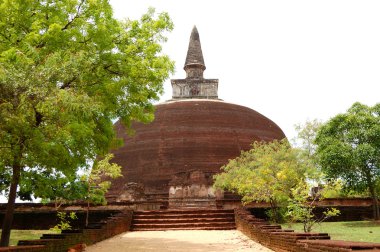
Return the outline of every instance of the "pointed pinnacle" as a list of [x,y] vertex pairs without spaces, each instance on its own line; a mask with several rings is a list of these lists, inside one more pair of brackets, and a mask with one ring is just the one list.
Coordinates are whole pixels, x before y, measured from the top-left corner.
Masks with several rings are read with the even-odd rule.
[[194,25],[190,38],[190,40],[187,55],[185,63],[185,68],[189,65],[199,65],[204,69],[206,68],[205,65],[202,52],[199,34],[197,29]]

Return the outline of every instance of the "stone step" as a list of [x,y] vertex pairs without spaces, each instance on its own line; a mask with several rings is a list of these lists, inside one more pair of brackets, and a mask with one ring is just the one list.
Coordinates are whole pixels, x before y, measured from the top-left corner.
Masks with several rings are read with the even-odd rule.
[[[180,208],[186,210],[184,209],[189,210],[195,210],[204,209],[208,209],[212,208],[213,209],[217,209],[217,208],[216,204],[215,206],[206,205],[202,206],[198,205],[175,205],[176,208]],[[173,207],[173,205],[169,205],[169,208],[172,209]]]
[[134,228],[133,231],[157,231],[176,230],[232,230],[236,229],[236,226],[234,225],[230,225],[232,226],[216,227],[188,227],[170,228]]
[[138,228],[176,228],[195,227],[221,227],[235,225],[235,223],[229,222],[188,222],[186,223],[151,223],[137,224],[133,224],[132,227],[133,229]]
[[162,211],[154,210],[156,211],[138,211],[134,212],[132,226],[132,231],[153,230],[178,230],[195,229],[212,230],[235,229],[234,212],[233,210],[214,209],[198,209],[200,208],[192,210],[186,209],[173,209]]
[[51,242],[59,242],[63,240],[61,239],[39,239],[35,240],[19,240],[18,242],[18,246],[35,245],[45,245]]
[[65,239],[66,237],[66,235],[65,234],[61,234],[57,233],[55,234],[44,234],[39,238],[42,239]]
[[280,229],[282,228],[281,225],[266,224],[262,225],[259,227],[262,229]]
[[154,215],[138,214],[134,214],[133,218],[136,219],[180,219],[185,218],[189,219],[196,218],[234,218],[234,214],[226,213],[214,213],[210,214],[160,214]]
[[61,233],[64,234],[76,234],[81,233],[84,231],[80,229],[73,229],[71,230],[62,230]]
[[217,209],[216,201],[212,201],[208,200],[204,201],[205,200],[195,201],[197,200],[187,201],[179,200],[179,201],[171,199],[169,199],[168,205],[169,203],[169,208],[173,208],[190,209]]
[[214,218],[207,216],[209,217],[197,218],[177,218],[171,219],[167,218],[163,219],[145,219],[139,218],[133,219],[133,223],[137,224],[150,223],[187,223],[206,222],[210,223],[211,222],[229,222],[234,223],[234,217],[220,218]]
[[218,209],[185,209],[187,210],[179,209],[171,209],[169,210],[162,210],[142,211],[136,211],[135,210],[134,215],[140,215],[138,214],[146,215],[150,215],[165,214],[163,215],[170,214],[200,214],[219,213],[227,213],[234,214],[234,211],[232,210]]
[[98,223],[90,223],[84,228],[87,229],[100,229],[106,224],[101,222],[100,222]]

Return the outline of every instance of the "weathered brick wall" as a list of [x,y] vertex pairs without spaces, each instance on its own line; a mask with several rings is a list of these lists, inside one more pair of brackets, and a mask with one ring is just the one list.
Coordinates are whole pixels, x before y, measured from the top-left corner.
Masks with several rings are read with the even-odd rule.
[[[14,219],[12,225],[12,229],[27,230],[46,230],[51,228],[55,226],[59,221],[57,217],[57,210],[46,211],[36,210],[33,212],[15,212]],[[114,214],[115,214],[121,211],[105,211],[90,211],[89,218],[89,222],[98,222],[103,220]],[[85,224],[85,212],[81,211],[72,211],[76,213],[78,219],[71,221],[71,224],[74,229],[83,228]],[[4,213],[0,213],[0,225],[2,225]]]
[[[373,210],[372,206],[332,206],[334,207],[340,211],[340,215],[332,217],[327,220],[328,221],[334,221],[332,222],[341,221],[359,221],[371,219],[373,218]],[[326,207],[316,207],[314,212],[316,216],[321,216],[326,209]]]
[[[14,217],[12,225],[12,229],[20,229],[45,230],[54,227],[59,221],[57,217],[57,211],[54,204],[26,203],[17,203],[15,209]],[[98,222],[118,213],[125,209],[129,209],[128,206],[90,206],[89,222]],[[86,209],[88,205],[81,203],[77,203],[74,205],[62,205],[59,209],[59,211],[68,212],[75,212],[77,216],[76,220],[71,221],[71,226],[75,229],[83,228],[85,224]],[[6,204],[0,204],[0,225],[2,225],[3,220],[6,207]]]
[[8,251],[17,252],[66,252],[68,248],[76,244],[84,243],[88,245],[107,239],[116,235],[130,230],[133,212],[129,210],[108,218],[104,221],[97,223],[90,228],[79,230],[69,230],[60,234],[54,234],[44,235],[41,239],[37,240],[19,241],[20,246],[0,248],[0,252]]
[[253,240],[275,251],[282,252],[288,251],[297,252],[305,251],[326,252],[362,250],[370,250],[371,252],[379,250],[380,252],[380,243],[368,243],[330,240],[330,236],[326,233],[299,233],[292,230],[283,230],[280,225],[271,225],[266,221],[255,217],[248,211],[244,209],[235,209],[235,220],[237,229]]
[[[52,209],[50,210],[30,207],[30,211],[18,212],[15,213],[12,229],[22,229],[45,230],[55,226],[58,222],[56,214],[56,210]],[[341,214],[328,220],[329,221],[353,221],[371,219],[372,217],[372,206],[339,206],[337,207],[341,212]],[[99,222],[114,214],[121,212],[118,210],[90,210],[89,222]],[[78,219],[71,222],[74,229],[84,228],[85,220],[85,212],[82,210],[76,212]],[[265,212],[268,208],[250,208],[251,213],[255,216],[262,219],[267,219]],[[325,211],[325,207],[317,207],[315,214],[317,215]],[[0,211],[0,226],[2,223],[4,213]]]
[[41,250],[45,248],[45,246],[41,245],[37,245],[33,246],[20,246],[8,247],[0,248],[0,251],[3,252],[9,252],[7,251],[14,252],[20,252],[18,251],[27,252],[38,252],[43,251]]
[[[331,218],[326,221],[359,221],[371,219],[373,218],[373,211],[372,206],[357,206],[354,205],[350,206],[330,206],[340,210],[340,215]],[[267,219],[265,212],[270,208],[266,208],[262,207],[264,208],[249,208],[249,211],[255,216],[262,219]],[[316,207],[314,213],[317,216],[319,216],[326,210],[327,206],[319,206],[321,207]]]

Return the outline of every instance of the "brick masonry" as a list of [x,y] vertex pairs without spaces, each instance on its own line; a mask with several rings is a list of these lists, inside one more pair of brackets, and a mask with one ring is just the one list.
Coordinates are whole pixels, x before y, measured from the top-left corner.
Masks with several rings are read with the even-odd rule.
[[83,244],[90,245],[130,230],[133,212],[131,210],[127,210],[106,219],[105,221],[90,225],[89,228],[78,230],[72,230],[64,231],[60,234],[50,234],[44,235],[38,240],[23,240],[19,241],[19,246],[0,248],[0,252],[10,251],[15,252],[66,252],[67,249],[77,244]]
[[353,251],[380,251],[380,243],[369,243],[344,241],[330,240],[330,236],[326,233],[304,233],[294,232],[294,230],[283,230],[280,225],[272,225],[267,222],[252,215],[248,210],[242,209],[235,209],[235,220],[237,229],[253,240],[277,252],[283,252],[287,251],[296,252],[308,251],[315,252],[333,252],[340,251],[338,252]]
[[108,203],[130,201],[128,196],[119,197],[129,191],[125,186],[132,182],[141,184],[147,201],[163,199],[168,198],[170,187],[192,185],[186,181],[176,184],[176,179],[182,175],[190,176],[194,173],[203,173],[205,184],[198,184],[206,186],[212,185],[212,175],[220,172],[220,167],[240,154],[241,150],[248,150],[252,141],[270,141],[274,139],[283,139],[285,136],[281,129],[272,121],[254,110],[241,106],[215,100],[188,100],[169,102],[157,105],[155,113],[155,119],[151,124],[133,123],[135,133],[132,137],[126,134],[126,130],[121,122],[116,122],[115,127],[118,137],[124,140],[124,146],[113,151],[115,157],[112,161],[122,166],[123,177],[113,180],[107,198]]
[[[15,216],[12,229],[48,229],[52,227],[57,223],[56,210],[52,204],[26,203],[17,203],[15,211]],[[329,199],[319,203],[321,205],[316,208],[316,214],[325,210],[325,207],[333,207],[337,208],[342,212],[339,216],[331,218],[327,221],[355,221],[371,219],[373,214],[372,209],[372,200],[365,198],[357,199]],[[161,202],[141,201],[143,202],[115,202],[105,206],[92,206],[90,209],[90,222],[97,222],[102,221],[108,217],[116,214],[124,210],[137,210],[141,211],[167,209],[168,200],[165,201]],[[77,204],[73,205],[65,205],[60,208],[64,211],[75,211],[79,219],[72,223],[74,228],[82,228],[85,222],[84,215],[85,204]],[[253,203],[246,206],[250,211],[254,215],[258,218],[266,219],[265,211],[270,207],[264,203]],[[232,199],[223,199],[222,202],[216,201],[217,209],[233,209],[241,206],[240,198],[234,198]],[[0,225],[2,222],[6,204],[0,204]],[[229,198],[229,194],[224,194],[225,198]]]
[[[330,240],[329,234],[323,233],[299,233],[292,230],[283,230],[280,225],[271,225],[266,221],[256,217],[247,210],[243,209],[235,209],[235,220],[236,228],[255,241],[275,251],[293,251],[297,252],[304,251],[354,251],[380,251],[380,243],[367,243]],[[44,235],[40,240],[20,241],[19,246],[14,247],[0,248],[0,252],[7,251],[31,252],[38,251],[46,252],[65,251],[70,247],[76,244],[83,243],[89,245],[130,230],[132,222],[132,210],[124,210],[117,214],[97,223],[92,224],[90,228],[79,230],[67,231],[60,234],[53,234]]]

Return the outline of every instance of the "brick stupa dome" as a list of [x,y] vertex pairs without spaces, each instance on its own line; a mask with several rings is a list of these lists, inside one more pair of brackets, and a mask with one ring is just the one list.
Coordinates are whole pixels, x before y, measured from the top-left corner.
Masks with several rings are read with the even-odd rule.
[[197,30],[194,28],[191,36],[188,54],[185,66],[188,78],[172,80],[173,94],[173,99],[164,103],[156,105],[155,118],[151,124],[133,123],[132,128],[136,131],[133,136],[127,135],[126,130],[119,120],[115,125],[117,136],[124,139],[124,146],[114,151],[115,156],[112,161],[122,166],[123,177],[114,180],[108,194],[108,201],[142,201],[169,199],[169,206],[179,207],[194,204],[210,205],[215,198],[223,198],[223,194],[216,192],[212,189],[212,176],[220,171],[220,167],[239,155],[241,151],[250,149],[250,144],[255,141],[268,141],[285,138],[283,131],[272,121],[261,114],[249,108],[219,100],[217,95],[218,79],[203,79],[203,72],[205,68]]

